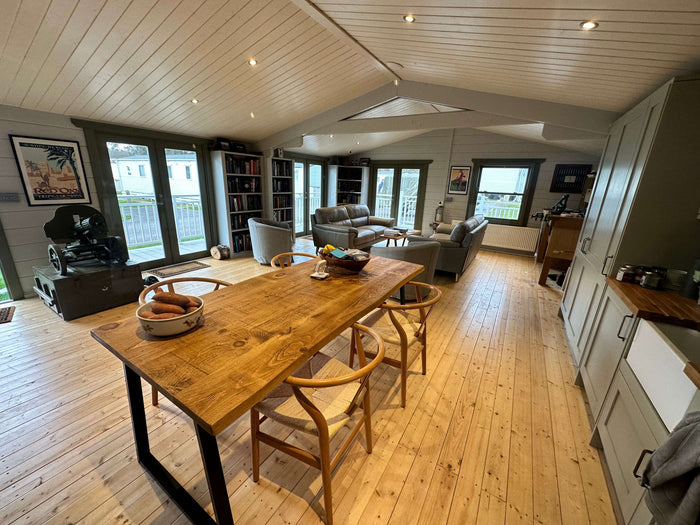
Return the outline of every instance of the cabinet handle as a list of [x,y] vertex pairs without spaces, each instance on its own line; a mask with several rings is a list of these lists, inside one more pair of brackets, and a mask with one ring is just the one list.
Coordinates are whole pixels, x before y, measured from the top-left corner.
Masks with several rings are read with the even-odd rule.
[[621,336],[620,334],[624,326],[625,322],[627,318],[632,318],[635,316],[627,314],[623,318],[620,326],[617,333],[617,337],[625,342],[626,338],[626,337]]
[[610,260],[613,256],[614,255],[609,255],[605,257],[601,271],[601,274],[605,276],[607,276],[606,272],[605,274],[605,269],[609,258]]
[[[642,476],[638,474],[638,470],[642,463],[644,458],[648,454],[653,454],[654,452],[653,450],[643,449],[634,467],[633,472],[634,477],[641,480]],[[642,487],[649,488],[647,484],[641,483]]]
[[591,241],[591,237],[586,237],[582,240],[581,247],[581,251],[583,254],[587,254],[588,253],[586,250],[586,243]]

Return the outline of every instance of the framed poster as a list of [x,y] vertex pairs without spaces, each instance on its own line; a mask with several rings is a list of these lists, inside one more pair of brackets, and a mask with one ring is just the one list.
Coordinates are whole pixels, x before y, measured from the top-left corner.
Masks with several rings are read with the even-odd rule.
[[78,142],[74,141],[59,140],[9,135],[29,206],[49,205],[80,204],[91,202]]
[[468,183],[471,167],[467,166],[459,167],[461,166],[451,166],[448,183],[448,194],[452,194],[467,195]]

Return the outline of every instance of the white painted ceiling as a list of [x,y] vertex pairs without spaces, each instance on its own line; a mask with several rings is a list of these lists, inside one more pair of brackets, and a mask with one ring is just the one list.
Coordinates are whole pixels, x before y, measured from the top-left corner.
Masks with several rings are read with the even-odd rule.
[[[316,130],[396,99],[396,94],[361,105],[351,103],[396,79],[510,97],[522,107],[548,103],[621,113],[669,78],[700,69],[700,0],[416,0],[409,4],[402,0],[314,0],[25,0],[0,0],[0,103],[120,124],[207,137],[224,136],[267,145],[290,130],[305,138],[301,150],[338,154],[359,140],[362,146],[384,143],[427,131],[425,119],[422,129],[385,130],[370,133],[343,133],[342,149],[335,153]],[[482,129],[541,140],[541,125],[549,119],[532,114],[522,122],[500,123]],[[433,104],[474,110],[468,100],[448,101],[403,96],[418,101],[398,113],[416,115]],[[560,140],[563,147],[591,148],[595,138]],[[493,114],[522,119],[512,104],[502,104]],[[593,19],[600,24],[595,31],[583,32],[578,23]],[[407,25],[401,17],[409,11],[417,20]],[[259,61],[254,68],[246,63],[252,56]],[[572,128],[586,128],[572,121]],[[326,119],[308,120],[323,114]]]

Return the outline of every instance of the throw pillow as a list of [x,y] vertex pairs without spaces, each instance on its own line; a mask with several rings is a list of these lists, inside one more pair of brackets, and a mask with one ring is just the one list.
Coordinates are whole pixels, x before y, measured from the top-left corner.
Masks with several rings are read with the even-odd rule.
[[450,240],[457,243],[461,244],[464,238],[468,231],[468,228],[466,222],[461,222],[455,226],[452,231],[450,235]]

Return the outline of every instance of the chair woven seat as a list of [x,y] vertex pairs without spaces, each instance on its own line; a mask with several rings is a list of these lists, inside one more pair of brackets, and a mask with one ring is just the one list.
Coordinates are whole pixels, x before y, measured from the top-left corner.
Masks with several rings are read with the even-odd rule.
[[[350,383],[324,388],[300,388],[301,392],[317,407],[327,421],[330,439],[352,418],[347,413],[360,392],[362,383],[359,379]],[[290,427],[312,435],[318,435],[318,429],[309,415],[302,407],[294,396],[292,388],[288,383],[282,383],[277,387],[263,400],[254,406],[258,411],[269,418]],[[345,364],[322,353],[318,353],[293,373],[292,376],[310,379],[326,379],[350,374],[354,371]]]

